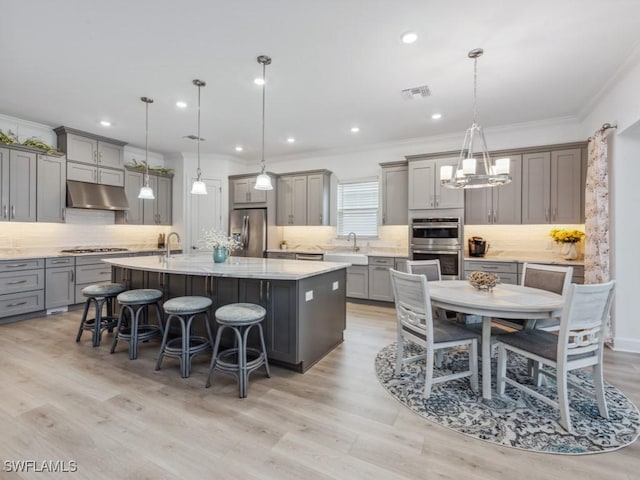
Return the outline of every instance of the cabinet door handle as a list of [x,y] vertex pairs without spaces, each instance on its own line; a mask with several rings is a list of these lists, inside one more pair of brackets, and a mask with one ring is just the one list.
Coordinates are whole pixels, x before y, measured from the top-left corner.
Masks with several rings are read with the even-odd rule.
[[430,206],[433,207],[434,207],[435,199],[435,195],[432,195],[431,197]]
[[64,221],[66,221],[66,208],[63,207],[61,210],[61,219]]
[[492,212],[489,210],[487,214],[488,220],[487,218],[488,223],[491,223],[491,216]]
[[554,207],[553,210],[553,215],[552,217],[553,221],[556,221],[557,217],[557,207]]
[[3,207],[3,218],[7,218],[8,213],[8,209],[6,204],[4,204]]
[[259,302],[262,302],[263,300],[263,285],[264,281],[262,280],[260,280],[259,291]]
[[18,280],[20,281],[8,282],[7,281],[7,285],[15,285],[20,284],[27,283],[27,280]]
[[545,208],[545,221],[547,221],[548,223],[549,219],[550,210],[549,208]]
[[93,180],[96,181],[97,179],[97,170],[95,170],[91,173],[93,173]]
[[493,223],[497,223],[498,219],[498,216],[496,211],[494,211],[493,214]]
[[69,260],[65,259],[61,260],[52,260],[51,263],[54,264],[66,264],[70,263]]
[[22,302],[15,303],[9,304],[8,303],[7,307],[14,307],[24,305],[28,302],[24,301]]
[[266,281],[266,303],[269,304],[270,298],[270,281]]
[[97,152],[98,154],[97,150],[94,150],[93,153],[93,155],[95,163],[97,163],[98,159],[97,158]]
[[435,207],[437,208],[439,205],[439,195],[435,195],[434,198],[435,196]]
[[24,263],[20,264],[16,264],[6,265],[6,268],[19,268],[28,266],[28,264],[27,263]]
[[73,271],[69,271],[69,282],[72,283],[74,282],[74,273]]
[[11,208],[11,218],[14,219],[16,218],[16,210],[15,205],[12,205]]

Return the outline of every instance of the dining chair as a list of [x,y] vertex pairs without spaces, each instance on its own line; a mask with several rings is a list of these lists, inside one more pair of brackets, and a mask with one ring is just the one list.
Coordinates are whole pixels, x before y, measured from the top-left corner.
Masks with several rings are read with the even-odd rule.
[[[608,413],[604,391],[603,368],[603,353],[606,321],[610,311],[615,282],[611,281],[603,284],[589,285],[572,285],[567,295],[560,322],[560,329],[558,334],[542,330],[534,329],[524,330],[510,334],[498,336],[497,392],[503,396],[506,383],[560,410],[560,423],[570,434],[572,429],[569,411],[568,393],[567,389],[569,385],[578,389],[585,394],[596,397],[600,416],[608,419]],[[556,378],[557,392],[557,400],[547,397],[527,386],[507,377],[508,355],[510,351],[541,364],[542,368],[536,369],[535,376],[545,375]],[[567,372],[586,367],[593,367],[593,389],[586,389],[569,380]],[[555,374],[543,367],[555,368]],[[539,379],[534,379],[535,385],[539,384]]]
[[408,273],[424,275],[428,281],[437,281],[441,280],[441,271],[439,258],[432,260],[408,260],[406,263]]
[[[470,384],[473,391],[478,391],[477,335],[453,323],[433,320],[433,316],[427,280],[424,275],[405,273],[390,269],[397,320],[397,354],[395,374],[400,377],[402,370],[402,365],[421,360],[425,360],[425,385],[424,394],[425,398],[429,398],[434,384],[465,377],[470,377]],[[447,348],[468,345],[469,361],[469,370],[434,377],[434,352]],[[406,341],[422,346],[425,350],[425,354],[404,358],[404,346]]]
[[[543,290],[565,296],[571,284],[573,272],[573,267],[524,263],[521,279],[521,285],[524,286]],[[493,319],[498,323],[519,330],[527,328],[534,328],[549,331],[559,331],[560,317],[548,319],[542,319],[534,321],[529,320]]]

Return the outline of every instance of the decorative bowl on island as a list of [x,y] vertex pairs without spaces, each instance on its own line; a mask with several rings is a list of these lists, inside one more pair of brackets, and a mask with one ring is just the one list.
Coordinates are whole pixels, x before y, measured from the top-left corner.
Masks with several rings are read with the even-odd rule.
[[497,275],[490,273],[478,271],[474,271],[468,276],[468,280],[470,284],[474,287],[479,290],[490,291],[499,283],[499,278]]

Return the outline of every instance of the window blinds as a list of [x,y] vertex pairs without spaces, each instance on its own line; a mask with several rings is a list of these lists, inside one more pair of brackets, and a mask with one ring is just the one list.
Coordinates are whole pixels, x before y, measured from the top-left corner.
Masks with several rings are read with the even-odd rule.
[[374,237],[378,235],[379,182],[376,180],[371,181],[367,181],[348,183],[342,183],[338,185],[338,215],[337,224],[338,236],[346,236],[350,232],[354,232],[359,236],[369,236]]

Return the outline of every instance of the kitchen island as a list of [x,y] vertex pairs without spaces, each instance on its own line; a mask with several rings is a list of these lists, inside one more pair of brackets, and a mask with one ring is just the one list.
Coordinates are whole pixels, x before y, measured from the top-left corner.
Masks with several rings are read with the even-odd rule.
[[163,301],[179,296],[198,295],[210,297],[213,301],[210,313],[211,323],[214,327],[214,313],[217,308],[230,303],[245,302],[259,304],[266,308],[267,314],[263,324],[269,361],[303,373],[343,341],[343,333],[346,324],[346,263],[319,262],[243,257],[231,257],[222,263],[213,263],[212,253],[202,254],[163,256],[105,258],[103,262],[112,265],[112,281],[126,284],[128,288],[156,288],[163,292]]

